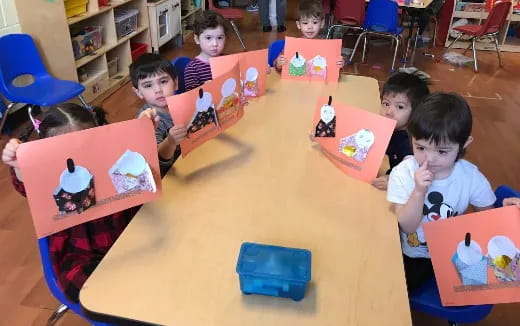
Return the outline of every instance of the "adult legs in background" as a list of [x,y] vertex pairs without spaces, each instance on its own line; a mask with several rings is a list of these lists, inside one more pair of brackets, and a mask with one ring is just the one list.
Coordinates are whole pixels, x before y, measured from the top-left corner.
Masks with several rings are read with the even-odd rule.
[[286,29],[285,24],[286,18],[286,14],[287,0],[277,0],[276,3],[277,20],[278,32],[284,32]]
[[263,32],[270,32],[272,29],[269,18],[269,0],[258,0],[258,5],[260,20],[263,27]]

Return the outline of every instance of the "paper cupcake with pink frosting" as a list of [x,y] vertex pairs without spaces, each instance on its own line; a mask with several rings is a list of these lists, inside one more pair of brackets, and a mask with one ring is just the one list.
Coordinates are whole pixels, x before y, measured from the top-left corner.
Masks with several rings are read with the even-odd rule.
[[118,194],[130,192],[146,191],[155,192],[156,190],[156,186],[151,169],[144,157],[140,153],[128,150],[126,150],[109,171],[109,175]]

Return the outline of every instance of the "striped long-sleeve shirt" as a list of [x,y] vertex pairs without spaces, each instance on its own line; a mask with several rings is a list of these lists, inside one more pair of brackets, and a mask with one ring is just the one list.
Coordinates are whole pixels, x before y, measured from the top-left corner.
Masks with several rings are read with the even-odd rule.
[[185,68],[184,75],[185,87],[186,91],[199,87],[207,81],[212,79],[211,69],[209,62],[205,62],[197,58],[192,59]]

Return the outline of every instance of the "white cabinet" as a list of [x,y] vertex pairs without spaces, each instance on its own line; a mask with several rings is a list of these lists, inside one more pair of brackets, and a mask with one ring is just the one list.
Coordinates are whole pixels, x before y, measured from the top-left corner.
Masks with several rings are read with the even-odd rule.
[[158,52],[159,48],[167,42],[174,38],[175,36],[180,35],[181,18],[180,5],[180,0],[159,0],[152,2],[148,2],[148,11],[150,24],[152,49],[153,51]]

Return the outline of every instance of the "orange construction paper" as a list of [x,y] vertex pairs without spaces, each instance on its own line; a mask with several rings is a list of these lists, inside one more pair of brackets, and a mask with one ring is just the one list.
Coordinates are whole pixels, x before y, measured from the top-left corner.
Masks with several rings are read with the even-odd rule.
[[[180,144],[183,158],[189,154],[192,150],[218,135],[241,119],[244,113],[242,104],[240,99],[242,95],[240,84],[240,71],[238,62],[235,63],[227,72],[197,88],[181,94],[172,96],[167,98],[168,107],[175,125],[185,125],[188,129],[188,135]],[[205,104],[209,98],[211,106],[217,113],[218,127],[216,123],[209,123],[193,133],[190,133],[190,126],[192,127],[196,125],[191,123],[198,113],[210,112],[209,106],[205,105],[197,110],[197,104]],[[234,83],[234,89],[227,89],[225,85],[229,85]],[[224,98],[224,94],[231,94]],[[203,97],[200,97],[202,91]]]
[[[41,238],[79,224],[105,216],[153,200],[161,195],[161,182],[159,168],[157,146],[155,140],[153,122],[149,119],[143,118],[112,124],[25,143],[20,146],[17,155],[25,187],[29,205],[37,237]],[[53,193],[60,183],[60,176],[67,168],[66,161],[69,157],[73,160],[76,166],[84,167],[93,175],[96,204],[79,214],[71,213],[63,217],[59,216],[59,210],[53,197]],[[143,155],[151,169],[156,185],[156,192],[143,191],[129,196],[113,197],[118,194],[113,184],[108,171],[127,150],[135,151]]]
[[[329,83],[337,83],[339,80],[339,74],[340,68],[336,63],[339,58],[341,58],[341,49],[342,41],[338,39],[329,40],[325,39],[306,39],[302,38],[286,37],[284,50],[283,53],[287,62],[282,68],[282,79],[287,79],[313,81],[325,81]],[[318,55],[326,59],[326,78],[319,76],[310,76],[308,64],[310,60],[316,57]],[[298,52],[298,57],[303,56],[306,62],[305,74],[301,76],[294,76],[289,73],[292,58],[295,56],[296,52]],[[316,67],[314,69],[320,69],[322,68]]]
[[232,67],[238,62],[240,67],[241,81],[245,84],[249,82],[251,87],[252,85],[251,81],[246,81],[246,73],[249,68],[255,68],[258,74],[256,84],[257,94],[254,96],[251,93],[244,90],[244,95],[247,97],[257,97],[264,95],[267,87],[268,53],[268,49],[263,49],[261,50],[251,51],[235,54],[210,58],[210,62],[213,79],[217,78],[224,73],[228,72],[230,67]]
[[[359,109],[337,102],[332,98],[331,105],[334,109],[335,115],[335,135],[332,137],[322,137],[316,136],[316,131],[318,124],[322,119],[321,116],[322,106],[327,105],[329,100],[327,97],[320,97],[316,105],[316,109],[313,120],[312,131],[312,135],[315,136],[315,140],[321,147],[322,152],[339,168],[348,175],[358,179],[369,183],[376,177],[395,126],[395,121],[367,111]],[[363,147],[346,145],[341,148],[348,148],[340,153],[340,145],[353,139],[361,129],[363,135],[369,133],[373,138],[373,142],[365,156]],[[371,133],[363,131],[367,128]]]
[[468,214],[447,219],[423,224],[423,227],[427,241],[441,298],[442,304],[446,306],[454,306],[488,304],[515,302],[520,302],[520,281],[513,281],[507,282],[498,280],[488,263],[487,268],[487,275],[488,283],[481,285],[463,285],[458,273],[452,261],[452,257],[456,253],[458,244],[465,239],[465,234],[469,232],[472,240],[478,243],[485,257],[488,253],[488,243],[491,238],[498,235],[506,236],[515,244],[516,248],[520,248],[520,209],[514,205],[505,207]]

